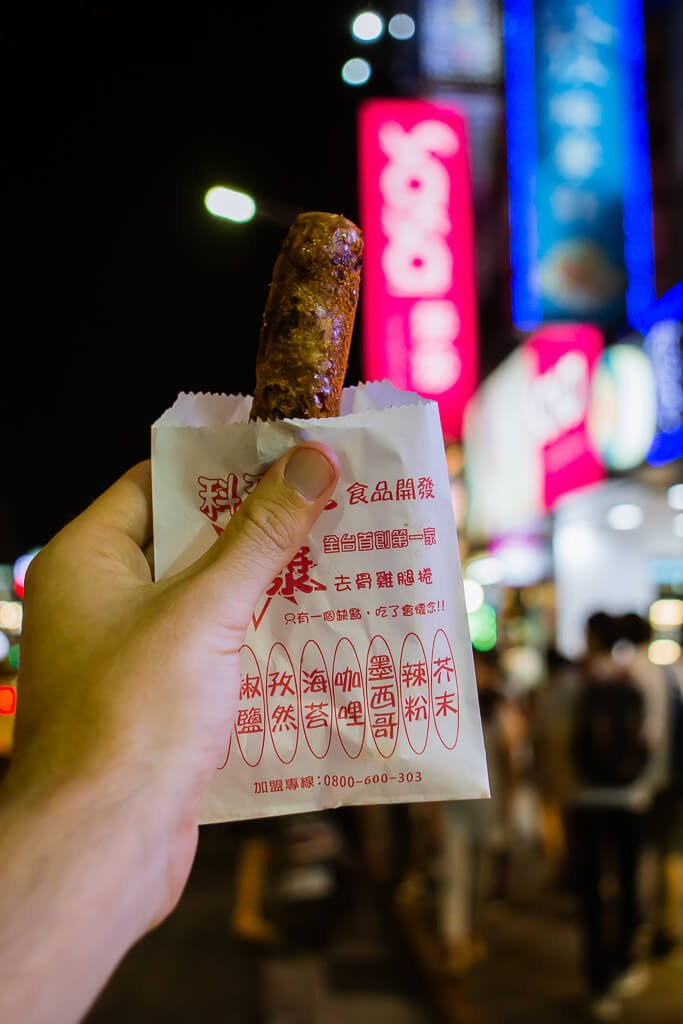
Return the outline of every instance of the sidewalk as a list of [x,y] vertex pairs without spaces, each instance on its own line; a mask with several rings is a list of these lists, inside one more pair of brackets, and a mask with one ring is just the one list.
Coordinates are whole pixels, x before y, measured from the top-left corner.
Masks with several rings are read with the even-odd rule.
[[237,846],[230,825],[202,828],[197,858],[184,894],[172,916],[128,953],[83,1024],[174,1024],[184,1022],[229,1020],[231,1024],[440,1024],[431,1006],[421,975],[379,901],[377,890],[358,886],[349,890],[340,919],[313,921],[313,942],[263,948],[237,941],[229,928]]
[[270,954],[264,961],[262,971],[264,989],[263,1024],[413,1024],[439,1024],[439,1017],[434,1013],[409,947],[404,945],[396,933],[390,934],[390,918],[378,907],[376,894],[358,891],[354,906],[326,948],[321,950]]
[[[479,1007],[482,1024],[573,1024],[585,1019],[583,987],[580,971],[580,952],[579,939],[573,915],[559,911],[506,905],[490,907],[486,915],[485,934],[489,949],[489,959],[474,971],[464,987],[464,991]],[[624,1004],[623,1024],[679,1024],[683,1018],[683,952],[677,952],[665,961],[651,964],[651,983],[644,993]]]
[[[404,907],[402,915],[405,931],[414,949],[420,951],[420,960],[443,1024],[578,1024],[586,1019],[584,990],[581,972],[581,946],[572,894],[555,891],[544,892],[543,888],[529,884],[529,878],[538,877],[532,864],[517,864],[517,877],[525,876],[510,901],[487,904],[483,915],[482,936],[488,948],[488,956],[463,979],[448,978],[440,972],[440,956],[427,915],[418,905]],[[679,1024],[683,1019],[683,947],[664,960],[651,963],[651,981],[645,992],[624,1004],[621,1020],[626,1024]]]
[[[230,825],[202,829],[198,857],[185,893],[173,915],[129,953],[87,1018],[84,1024],[174,1024],[189,1021],[229,1020],[233,1024],[579,1024],[584,1019],[579,940],[572,897],[556,893],[547,895],[523,881],[537,876],[533,863],[516,865],[516,885],[509,901],[487,905],[482,928],[489,956],[463,980],[449,979],[441,973],[441,956],[433,927],[419,902],[405,905],[393,901],[365,880],[348,887],[341,916],[315,922],[314,941],[265,949],[236,941],[229,928],[236,846]],[[683,1019],[683,951],[653,966],[650,988],[627,1005],[622,1019],[626,1024],[679,1024]]]

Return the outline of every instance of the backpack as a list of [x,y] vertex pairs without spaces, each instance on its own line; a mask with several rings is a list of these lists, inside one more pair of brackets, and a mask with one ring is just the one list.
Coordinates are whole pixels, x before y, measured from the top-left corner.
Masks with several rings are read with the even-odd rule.
[[598,787],[618,787],[631,785],[640,777],[648,759],[648,749],[644,731],[645,708],[642,692],[630,676],[625,672],[612,682],[587,676],[579,698],[572,747],[574,766],[580,780],[585,784]]

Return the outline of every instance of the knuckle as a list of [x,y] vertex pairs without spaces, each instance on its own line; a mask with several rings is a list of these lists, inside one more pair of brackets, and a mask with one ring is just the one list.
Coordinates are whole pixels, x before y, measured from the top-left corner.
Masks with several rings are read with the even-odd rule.
[[243,528],[258,545],[268,550],[285,551],[292,547],[300,530],[298,521],[294,511],[281,502],[262,497],[259,501],[246,502],[241,511],[243,519]]

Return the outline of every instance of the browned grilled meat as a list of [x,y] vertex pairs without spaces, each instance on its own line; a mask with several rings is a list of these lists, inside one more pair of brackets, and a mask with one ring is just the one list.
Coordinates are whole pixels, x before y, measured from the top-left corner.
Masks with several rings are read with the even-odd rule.
[[361,229],[343,216],[318,212],[300,214],[287,234],[276,262],[264,314],[257,355],[255,392],[250,418],[264,420],[286,418],[319,418],[339,415],[341,398],[358,298],[363,244]]

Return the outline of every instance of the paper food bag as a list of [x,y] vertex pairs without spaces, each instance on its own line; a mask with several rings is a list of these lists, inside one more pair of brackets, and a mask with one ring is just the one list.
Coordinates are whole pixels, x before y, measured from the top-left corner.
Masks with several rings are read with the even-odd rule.
[[240,655],[241,677],[240,698],[232,735],[225,736],[225,757],[201,803],[201,823],[310,811],[341,805],[488,797],[488,779],[450,490],[437,405],[382,382],[345,390],[339,418],[248,423],[251,397],[183,393],[151,428],[156,578],[181,571],[208,549],[272,462],[296,443],[311,439],[329,444],[340,460],[341,477],[333,497],[312,530],[308,542],[272,582],[258,602]]

